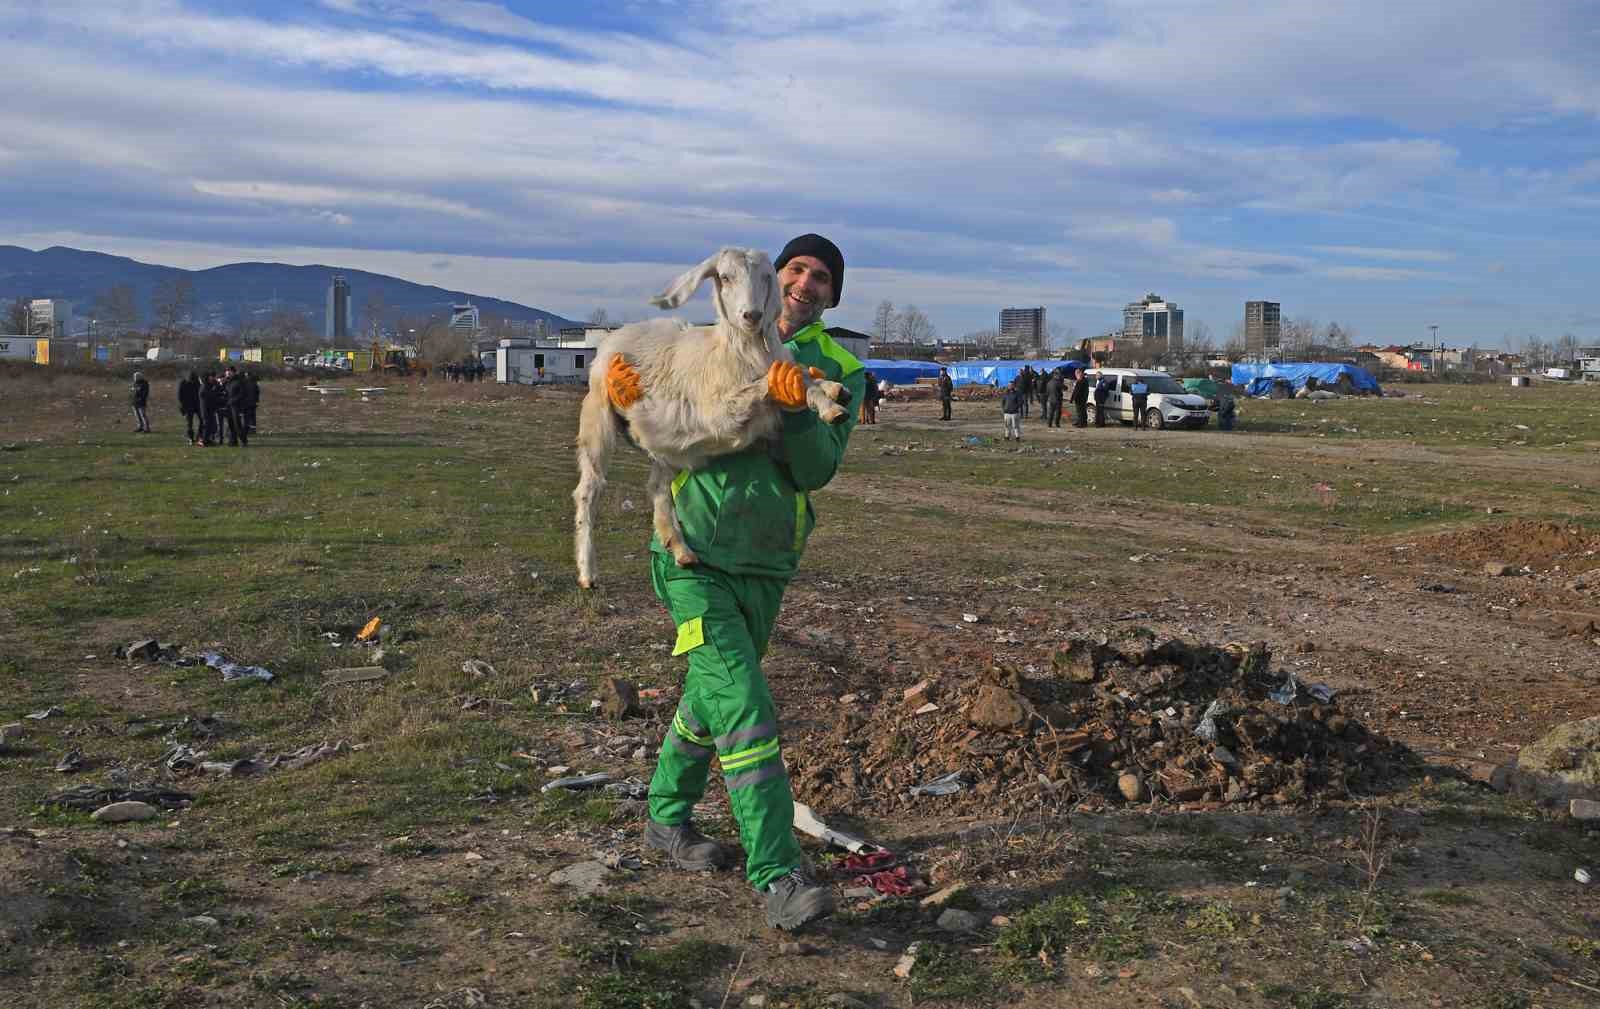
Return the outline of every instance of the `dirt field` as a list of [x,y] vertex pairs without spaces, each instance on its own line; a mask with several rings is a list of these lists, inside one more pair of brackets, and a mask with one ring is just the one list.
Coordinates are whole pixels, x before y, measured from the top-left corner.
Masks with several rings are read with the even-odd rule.
[[[646,781],[678,688],[670,622],[648,591],[643,466],[618,465],[602,511],[602,591],[577,593],[570,562],[572,393],[457,385],[399,386],[369,401],[265,383],[260,436],[245,450],[188,447],[174,407],[154,410],[156,434],[134,435],[123,382],[7,368],[0,375],[0,721],[24,726],[0,751],[0,991],[6,1004],[76,1007],[862,1006],[1576,1006],[1600,1004],[1600,906],[1573,869],[1600,871],[1600,835],[1481,785],[1491,768],[1559,722],[1600,714],[1600,388],[1410,387],[1406,398],[1244,404],[1237,433],[1048,429],[1029,419],[1021,446],[1002,443],[997,404],[961,402],[947,425],[933,403],[885,403],[878,427],[857,429],[843,474],[815,499],[820,519],[766,660],[798,796],[826,818],[892,848],[915,892],[868,900],[832,852],[810,851],[840,890],[842,914],[785,946],[738,873],[680,874],[640,848],[642,804],[604,793],[540,792],[560,767]],[[51,797],[74,787],[166,790],[169,809],[145,823],[103,824]],[[219,669],[116,654],[144,637],[170,643],[184,663],[210,648],[275,675],[224,683]],[[656,689],[644,716],[609,723],[589,707],[608,676]],[[616,865],[591,897],[548,878],[595,855]],[[1237,704],[1218,739],[1232,765],[1193,735],[1209,699]],[[1332,701],[1268,699],[1287,672],[1335,691]],[[714,785],[698,819],[732,841],[725,798]],[[955,795],[911,797],[909,787],[955,771],[964,779]],[[374,615],[384,622],[380,657],[352,637]],[[328,669],[382,667],[378,678],[332,684]],[[932,710],[917,716],[903,693],[923,681]],[[909,979],[893,969],[912,942],[921,944]],[[940,908],[922,899],[959,883]]]

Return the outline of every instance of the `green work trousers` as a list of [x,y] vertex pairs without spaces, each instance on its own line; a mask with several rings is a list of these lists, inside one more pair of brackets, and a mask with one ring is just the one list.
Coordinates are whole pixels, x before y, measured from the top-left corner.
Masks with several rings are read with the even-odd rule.
[[718,757],[746,858],[746,877],[759,890],[801,864],[801,852],[793,834],[793,798],[780,751],[775,707],[759,662],[765,652],[787,582],[779,578],[730,574],[706,567],[679,568],[669,555],[652,551],[652,584],[678,629],[674,655],[686,655],[688,664],[682,699],[664,741],[649,791],[649,816],[666,826],[686,822],[705,791],[713,752]]

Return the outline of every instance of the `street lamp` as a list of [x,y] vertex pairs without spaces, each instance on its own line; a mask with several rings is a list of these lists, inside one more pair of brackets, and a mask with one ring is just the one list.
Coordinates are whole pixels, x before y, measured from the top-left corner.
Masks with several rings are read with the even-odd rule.
[[1442,370],[1442,362],[1440,359],[1442,355],[1442,348],[1438,343],[1437,332],[1440,327],[1436,324],[1430,324],[1428,327],[1432,334],[1433,345],[1435,349],[1433,356],[1433,371],[1437,373]]

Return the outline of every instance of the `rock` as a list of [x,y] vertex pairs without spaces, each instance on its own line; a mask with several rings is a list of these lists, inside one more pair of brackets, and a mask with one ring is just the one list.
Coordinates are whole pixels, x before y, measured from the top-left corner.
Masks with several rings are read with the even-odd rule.
[[917,708],[913,713],[917,716],[923,716],[940,710],[938,705],[931,702],[928,702]]
[[600,689],[602,714],[609,720],[618,721],[625,718],[638,716],[642,713],[636,688],[630,683],[618,678],[606,678],[602,683]]
[[1565,801],[1575,798],[1600,800],[1600,715],[1559,725],[1542,738],[1523,748],[1514,762],[1496,768],[1489,783],[1498,789],[1541,801]]
[[195,915],[183,919],[184,923],[195,926],[208,928],[217,927],[220,923],[217,918],[207,915]]
[[746,998],[743,1003],[746,1009],[762,1009],[766,1004],[766,997],[763,995],[753,995]]
[[485,860],[485,856],[477,852],[467,852],[464,856],[464,861],[471,863],[481,862]]
[[6,744],[17,740],[21,738],[25,732],[25,728],[21,722],[15,722],[0,725],[0,744]]
[[1145,784],[1139,775],[1132,773],[1124,773],[1118,777],[1118,789],[1128,802],[1139,802],[1145,798]]
[[930,681],[925,679],[904,690],[903,695],[903,702],[907,708],[916,709],[929,702],[932,688]]
[[603,863],[596,861],[589,861],[574,864],[549,875],[548,882],[569,887],[581,896],[592,895],[605,887],[609,874],[609,869]]
[[801,956],[810,955],[816,952],[814,948],[804,943],[796,941],[786,941],[779,944],[778,950],[781,955],[794,956]]
[[996,915],[990,919],[990,925],[999,928],[1004,928],[1012,925],[1012,920],[1009,916],[1001,915]]
[[979,687],[968,716],[972,724],[982,728],[1001,730],[1019,729],[1027,724],[1029,712],[1025,699],[1018,693],[996,684],[986,683]]
[[938,927],[944,930],[952,932],[969,932],[978,927],[980,921],[976,915],[971,912],[960,909],[950,908],[945,910],[938,916],[937,923]]
[[1591,821],[1600,820],[1600,801],[1589,800],[1580,798],[1571,800],[1569,804],[1569,813],[1574,819],[1582,821]]
[[965,891],[966,887],[965,883],[957,883],[944,888],[923,898],[920,903],[922,907],[927,908],[940,907],[947,903],[953,897]]
[[1507,577],[1515,574],[1516,570],[1512,565],[1502,562],[1486,562],[1483,569],[1484,574],[1490,577]]
[[877,895],[877,891],[871,887],[850,887],[843,890],[843,896],[847,899],[871,899]]
[[147,820],[155,818],[158,814],[157,808],[145,802],[135,801],[123,801],[109,804],[101,807],[91,814],[91,819],[101,822],[110,823]]
[[1066,649],[1057,651],[1052,658],[1052,664],[1056,671],[1076,683],[1093,683],[1099,674],[1100,657],[1095,647],[1081,640],[1075,640]]
[[907,979],[911,976],[915,966],[918,952],[920,948],[920,943],[913,942],[907,948],[904,954],[900,957],[893,970],[894,975],[902,979]]

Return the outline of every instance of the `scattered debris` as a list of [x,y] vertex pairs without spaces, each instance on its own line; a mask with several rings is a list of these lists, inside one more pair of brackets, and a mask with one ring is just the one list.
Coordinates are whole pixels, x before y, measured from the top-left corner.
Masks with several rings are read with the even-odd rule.
[[469,659],[462,663],[462,672],[477,678],[497,676],[497,671],[493,665],[483,660]]
[[1514,760],[1495,769],[1489,783],[1497,789],[1540,801],[1568,801],[1572,799],[1600,799],[1600,715],[1558,725],[1542,738],[1522,748]]
[[100,822],[112,823],[150,820],[160,814],[156,807],[142,801],[121,801],[102,806],[91,813],[91,819]]
[[275,676],[263,667],[234,663],[218,652],[210,650],[201,653],[206,665],[222,671],[224,683],[252,679],[256,679],[270,682]]
[[342,739],[334,743],[323,742],[306,746],[291,752],[278,755],[260,762],[261,766],[267,769],[298,770],[327,758],[349,752],[350,748],[346,741]]
[[893,970],[895,976],[904,979],[909,979],[915,967],[921,943],[913,942],[907,948],[904,954],[900,957]]
[[23,717],[33,720],[44,720],[52,717],[63,716],[66,714],[65,710],[57,706],[51,706],[45,709],[27,714]]
[[541,787],[541,793],[547,793],[556,789],[562,789],[576,791],[589,789],[612,783],[614,779],[611,774],[604,772],[599,772],[593,774],[562,778],[548,782]]
[[910,796],[915,797],[920,795],[937,796],[953,794],[962,790],[966,783],[962,778],[961,771],[953,772],[919,785],[913,786],[910,790]]
[[81,749],[73,748],[65,753],[55,765],[54,770],[61,773],[75,773],[83,768],[84,758]]
[[207,928],[219,927],[220,921],[214,917],[207,915],[195,915],[183,919],[183,923],[198,927]]
[[324,670],[324,680],[318,690],[359,682],[366,682],[381,679],[390,674],[383,666],[365,666],[363,667],[347,667]]
[[607,783],[602,787],[605,792],[628,800],[641,801],[648,798],[649,788],[647,784],[632,780]]
[[1587,885],[1592,881],[1592,877],[1589,871],[1584,868],[1580,867],[1574,870],[1574,879],[1581,884]]
[[373,639],[379,634],[382,627],[382,622],[380,617],[372,617],[356,635],[356,641],[365,642]]
[[15,722],[0,725],[0,745],[8,744],[21,738],[25,734],[25,729],[21,722]]
[[56,793],[43,800],[43,804],[89,812],[105,806],[126,802],[135,802],[172,810],[187,808],[194,798],[190,793],[159,787],[141,787],[121,788],[83,784]]
[[642,715],[637,690],[633,685],[622,679],[611,677],[603,680],[600,686],[600,708],[605,718],[612,721],[619,721],[625,718]]
[[856,854],[870,854],[886,851],[883,848],[842,831],[831,828],[817,817],[809,805],[794,801],[793,808],[793,824],[795,829],[824,842]]

